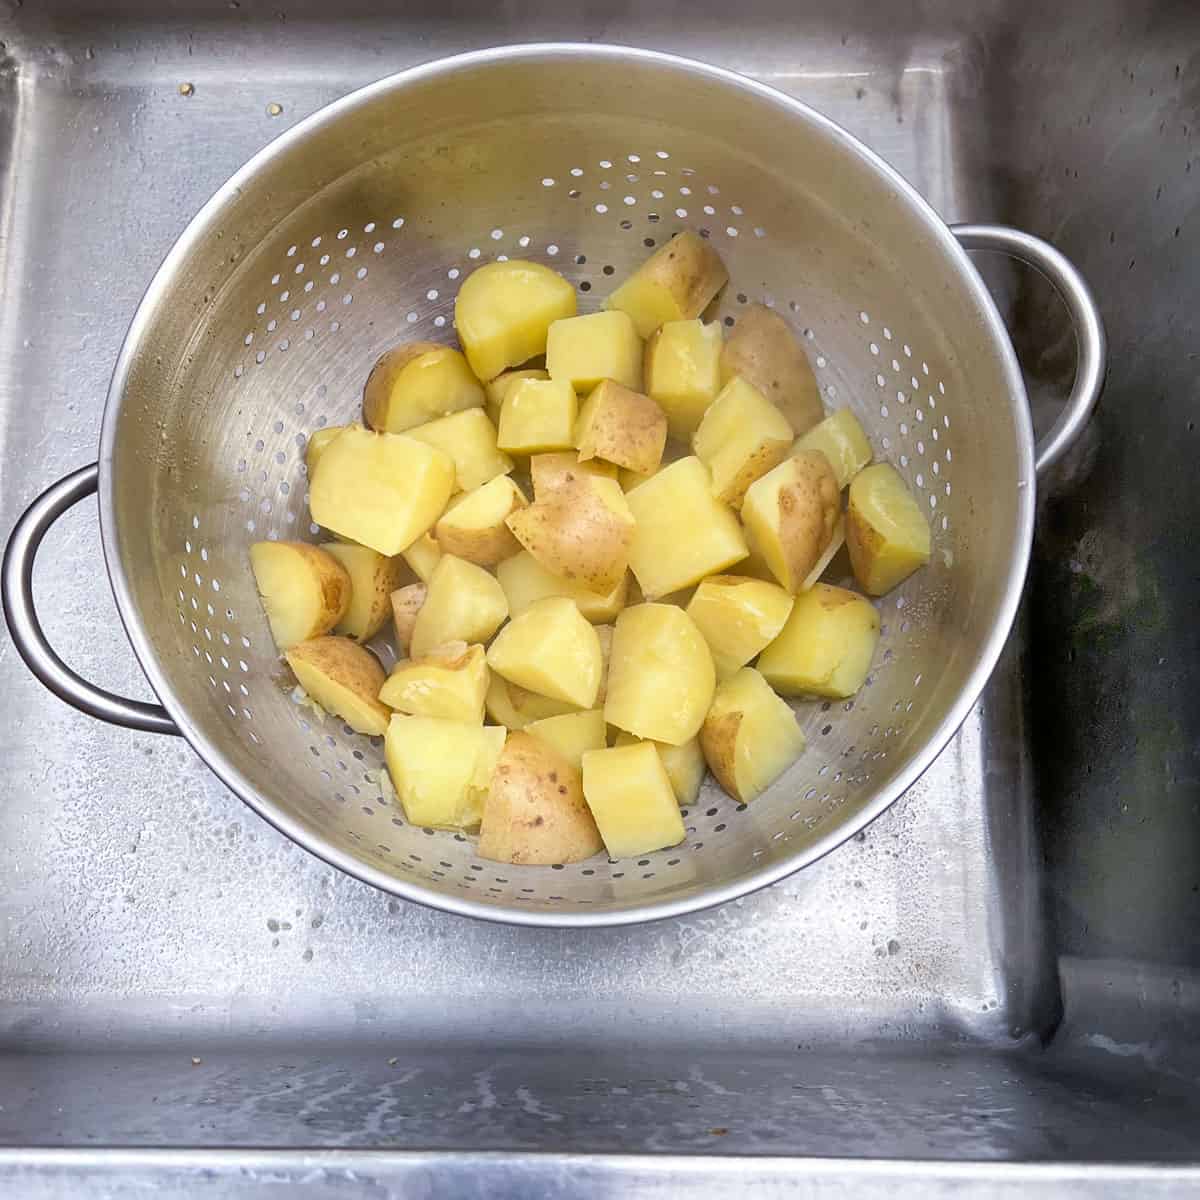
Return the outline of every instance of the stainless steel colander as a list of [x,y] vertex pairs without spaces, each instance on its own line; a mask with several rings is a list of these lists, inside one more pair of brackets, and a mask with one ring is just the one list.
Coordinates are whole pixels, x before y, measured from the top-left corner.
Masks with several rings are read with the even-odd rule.
[[[453,58],[386,79],[325,108],[263,150],[210,200],[170,252],[134,318],[107,397],[99,462],[57,483],[29,508],[11,538],[4,565],[4,604],[15,643],[39,678],[70,703],[102,719],[144,730],[182,733],[225,783],[293,840],[375,886],[459,913],[532,924],[618,924],[678,913],[743,894],[811,862],[880,814],[931,762],[973,705],[1011,629],[1031,542],[1036,471],[1054,461],[1082,428],[1102,384],[1105,339],[1093,300],[1073,267],[1044,242],[997,226],[949,229],[900,177],[850,135],[793,99],[733,74],[679,58],[615,47],[554,45],[507,48]],[[382,777],[382,746],[298,701],[268,632],[248,565],[248,545],[262,538],[318,537],[307,516],[304,448],[313,431],[357,416],[363,380],[380,352],[401,338],[451,340],[454,293],[474,266],[509,255],[547,263],[577,284],[584,313],[664,240],[688,227],[716,244],[732,275],[712,317],[732,326],[747,302],[774,306],[804,340],[830,409],[848,405],[927,510],[933,532],[933,562],[880,602],[883,635],[870,679],[854,701],[796,705],[809,745],[804,757],[750,807],[736,804],[710,782],[685,815],[686,842],[636,860],[538,868],[505,867],[476,858],[472,838],[408,825]],[[97,690],[65,666],[44,639],[31,602],[32,561],[45,530],[68,507],[97,488],[107,565],[126,630],[162,706],[135,703]],[[1022,379],[999,315],[963,248],[1001,250],[1037,266],[1060,290],[1076,325],[1080,362],[1070,403],[1044,443],[1035,449]]]

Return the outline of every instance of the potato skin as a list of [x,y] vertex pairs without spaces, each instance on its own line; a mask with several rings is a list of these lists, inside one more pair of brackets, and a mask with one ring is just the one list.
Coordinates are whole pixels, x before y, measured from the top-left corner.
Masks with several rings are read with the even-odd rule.
[[666,441],[668,425],[666,415],[657,403],[647,396],[607,379],[597,386],[581,407],[577,429],[579,456],[581,461],[599,458],[623,468],[650,474],[659,467]]
[[580,460],[575,451],[559,451],[536,454],[530,457],[530,473],[535,499],[540,499],[555,488],[581,474],[618,479],[618,467],[599,459]]
[[412,635],[418,614],[427,596],[428,589],[426,584],[417,582],[395,590],[391,595],[391,601],[397,648],[400,654],[407,655],[411,645]]

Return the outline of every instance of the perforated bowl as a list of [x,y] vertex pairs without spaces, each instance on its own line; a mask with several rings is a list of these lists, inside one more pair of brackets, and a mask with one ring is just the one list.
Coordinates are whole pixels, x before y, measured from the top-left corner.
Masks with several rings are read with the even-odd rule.
[[[973,705],[1010,629],[1026,569],[1034,509],[1035,449],[1021,376],[998,313],[962,247],[1005,249],[1047,272],[1072,309],[1080,350],[1078,378],[1066,411],[1037,454],[1037,467],[1054,460],[1080,429],[1100,389],[1104,334],[1086,285],[1055,250],[1013,230],[977,227],[954,234],[899,176],[847,133],[793,99],[725,71],[670,56],[608,46],[512,47],[450,59],[388,78],[330,105],[282,136],[233,177],[196,216],[162,265],[134,319],[108,393],[99,463],[59,482],[32,506],[12,536],[4,567],[5,606],[15,643],[45,684],[92,715],[141,729],[182,733],[217,774],[251,806],[299,844],[381,889],[460,913],[532,924],[605,924],[664,917],[737,896],[808,864],[880,814],[930,763]],[[306,507],[305,444],[314,431],[358,416],[363,382],[377,355],[403,337],[451,341],[454,293],[474,266],[508,256],[546,262],[576,284],[583,313],[677,230],[694,229],[716,245],[732,276],[709,317],[733,327],[744,305],[761,301],[787,318],[806,346],[829,409],[850,406],[868,432],[877,458],[895,464],[930,517],[933,561],[879,603],[883,634],[871,675],[855,700],[795,705],[809,744],[804,756],[750,807],[731,801],[710,781],[684,815],[686,842],[639,859],[538,868],[504,866],[478,859],[471,837],[411,826],[385,786],[381,745],[301,702],[274,648],[248,567],[248,545],[262,538],[318,538]],[[104,694],[73,674],[46,643],[31,605],[32,560],[45,529],[66,507],[98,487],[104,547],[119,610],[162,708]]]

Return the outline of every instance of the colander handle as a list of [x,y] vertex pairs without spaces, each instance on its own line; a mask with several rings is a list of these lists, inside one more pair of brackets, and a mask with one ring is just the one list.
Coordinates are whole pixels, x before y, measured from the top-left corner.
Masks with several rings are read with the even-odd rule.
[[1035,445],[1035,470],[1040,475],[1056,463],[1081,434],[1103,389],[1107,353],[1105,329],[1094,295],[1075,266],[1052,245],[1028,233],[1011,227],[982,224],[958,224],[949,227],[965,249],[1001,252],[1036,269],[1052,284],[1066,305],[1074,328],[1077,348],[1076,376],[1067,403],[1054,425]]
[[92,685],[65,664],[47,640],[37,616],[32,585],[34,562],[43,537],[56,520],[77,502],[98,491],[99,467],[95,462],[57,481],[33,502],[18,521],[7,543],[0,580],[3,607],[12,642],[36,678],[59,698],[83,712],[109,723],[149,732],[179,734],[179,730],[162,706],[123,698]]

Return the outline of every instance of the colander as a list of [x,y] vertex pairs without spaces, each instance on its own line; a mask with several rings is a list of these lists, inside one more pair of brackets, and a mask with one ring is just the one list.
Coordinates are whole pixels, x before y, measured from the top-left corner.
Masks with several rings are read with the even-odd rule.
[[[294,841],[376,887],[457,913],[536,925],[607,925],[673,915],[738,896],[811,863],[880,814],[926,769],[972,707],[1009,635],[1030,554],[1036,473],[1056,460],[1082,428],[1101,388],[1105,352],[1102,326],[1087,286],[1063,256],[1033,237],[1001,227],[948,227],[897,173],[843,130],[791,97],[726,71],[664,54],[595,45],[539,45],[476,52],[407,71],[351,94],[297,125],[250,161],[198,213],[165,260],[135,315],[107,394],[99,461],[54,484],[22,517],[6,551],[2,594],[14,643],[42,683],[87,714],[135,729],[182,734],[228,786]],[[809,749],[777,783],[746,807],[709,782],[684,815],[686,842],[639,858],[536,869],[481,861],[469,836],[411,826],[386,785],[380,745],[305,703],[274,649],[248,565],[248,546],[259,538],[319,538],[306,512],[305,443],[313,431],[357,417],[363,381],[379,353],[402,338],[451,340],[454,293],[474,266],[508,256],[548,263],[577,285],[582,313],[675,232],[688,228],[713,241],[732,277],[709,317],[732,327],[747,303],[773,306],[804,341],[829,409],[852,408],[881,458],[895,464],[926,511],[934,534],[932,563],[879,602],[883,632],[870,678],[853,701],[797,703]],[[96,490],[109,577],[128,635],[162,707],[106,694],[71,671],[46,642],[32,605],[31,572],[40,538],[63,510]],[[998,312],[963,248],[1000,250],[1038,267],[1061,292],[1075,324],[1079,356],[1074,392],[1053,431],[1035,448],[1022,377]],[[377,642],[386,668],[395,655]]]

